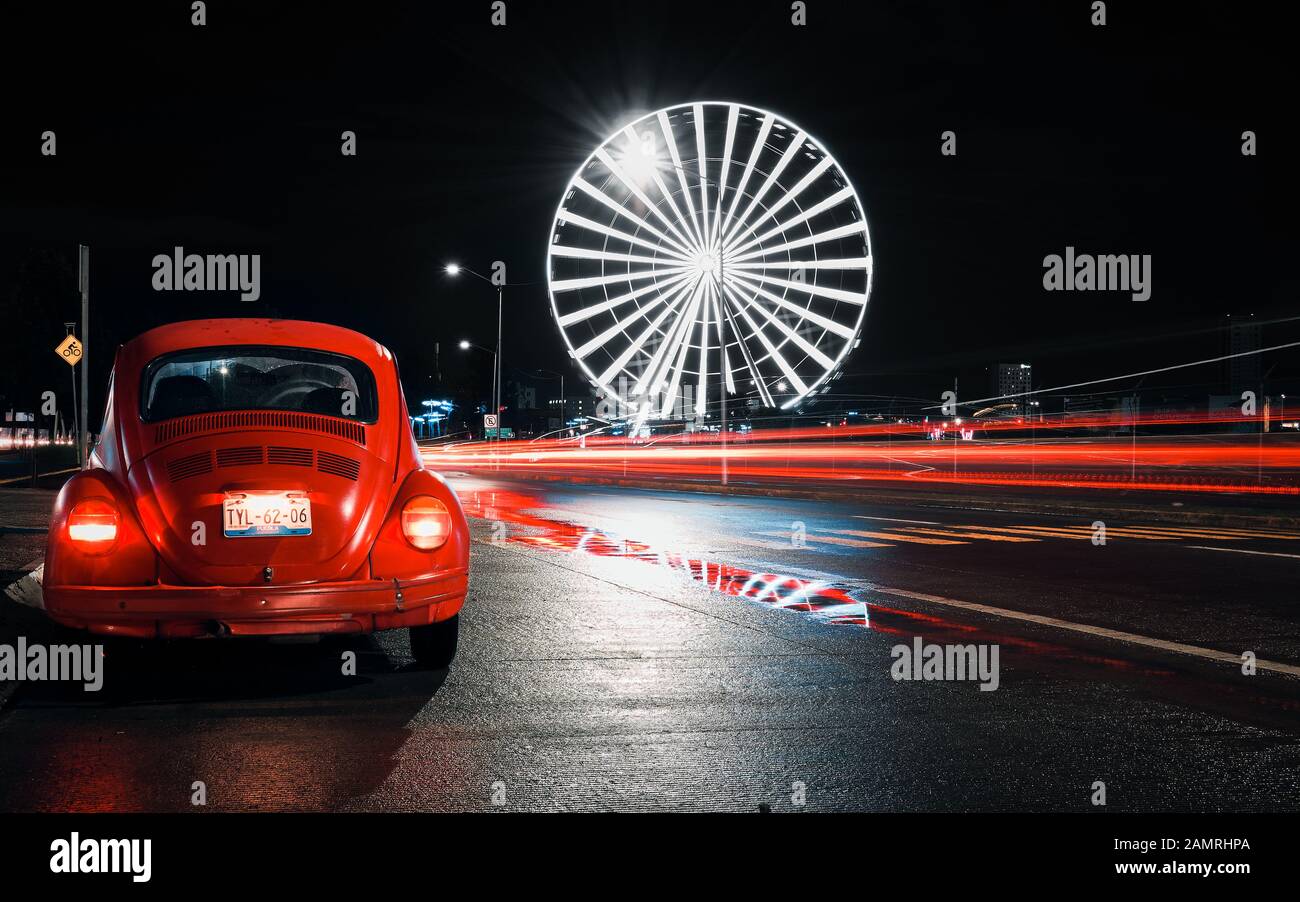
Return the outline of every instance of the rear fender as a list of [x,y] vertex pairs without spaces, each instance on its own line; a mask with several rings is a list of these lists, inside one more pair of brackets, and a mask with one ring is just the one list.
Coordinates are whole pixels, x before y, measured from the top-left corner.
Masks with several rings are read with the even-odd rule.
[[[142,528],[129,495],[112,475],[101,468],[80,471],[66,483],[57,497],[50,525],[42,583],[46,586],[137,586],[154,584],[157,580],[157,555]],[[89,554],[76,547],[68,537],[67,517],[77,503],[90,499],[103,499],[114,505],[118,514],[117,536],[108,551]]]
[[[469,565],[469,549],[470,541],[468,524],[459,500],[454,491],[433,470],[417,469],[409,473],[395,497],[371,553],[371,573],[373,578],[406,580],[424,577],[451,569],[467,569]],[[438,499],[446,506],[451,516],[452,526],[451,534],[443,545],[431,551],[417,549],[407,541],[401,527],[401,513],[406,501],[418,495],[429,495]]]

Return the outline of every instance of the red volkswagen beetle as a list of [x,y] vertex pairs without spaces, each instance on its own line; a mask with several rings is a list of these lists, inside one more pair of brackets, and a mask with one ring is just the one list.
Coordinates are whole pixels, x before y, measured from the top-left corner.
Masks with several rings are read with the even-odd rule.
[[260,319],[224,319],[176,323],[151,330],[118,349],[100,441],[84,467],[58,495],[49,535],[43,582],[44,604],[49,615],[66,626],[135,637],[260,636],[364,632],[409,627],[412,654],[423,666],[446,667],[454,655],[469,566],[469,529],[459,501],[441,477],[421,466],[393,354],[356,331],[318,323]]

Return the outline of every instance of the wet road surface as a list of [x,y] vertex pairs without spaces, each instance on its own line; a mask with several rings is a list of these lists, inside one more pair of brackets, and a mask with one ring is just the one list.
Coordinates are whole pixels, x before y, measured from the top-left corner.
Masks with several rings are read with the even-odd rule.
[[[1300,801],[1300,624],[1292,588],[1300,562],[1300,532],[1107,521],[1104,545],[1086,509],[1034,514],[888,504],[787,500],[529,484],[455,478],[475,535],[472,579],[457,659],[449,671],[414,670],[402,632],[305,644],[237,641],[108,646],[104,690],[93,694],[65,684],[24,684],[0,716],[0,810],[190,811],[197,781],[207,790],[207,810],[756,810],[1093,810],[1094,781],[1106,783],[1107,810],[1298,810]],[[977,681],[894,680],[891,649],[922,643],[997,645],[1000,664],[996,691],[980,691]],[[52,635],[38,617],[7,602],[3,628],[35,638]],[[28,549],[7,542],[3,564],[12,570]],[[341,672],[346,652],[357,654],[357,676]],[[1259,663],[1255,676],[1240,672],[1247,650]]]

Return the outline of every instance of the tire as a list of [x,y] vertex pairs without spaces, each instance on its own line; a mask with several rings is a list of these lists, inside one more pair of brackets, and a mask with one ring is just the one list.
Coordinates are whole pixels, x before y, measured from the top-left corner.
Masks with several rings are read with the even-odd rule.
[[439,669],[449,667],[457,650],[459,614],[444,621],[422,626],[409,628],[411,652],[417,663],[422,667],[428,669]]

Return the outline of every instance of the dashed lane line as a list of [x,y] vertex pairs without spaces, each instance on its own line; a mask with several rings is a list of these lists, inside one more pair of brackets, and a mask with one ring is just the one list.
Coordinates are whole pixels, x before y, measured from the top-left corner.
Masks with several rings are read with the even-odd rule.
[[[864,584],[878,593],[911,599],[947,607],[976,612],[1006,619],[1028,622],[1092,636],[1110,639],[1163,651],[1189,655],[1208,660],[1240,666],[1242,662],[1241,655],[1141,635],[1107,628],[1078,623],[1061,619],[924,593],[870,584]],[[1258,658],[1255,663],[1258,669],[1271,671],[1300,678],[1300,666]]]
[[1270,552],[1236,548],[1229,548],[1206,546],[1189,545],[1183,547],[1205,550],[1267,556],[1300,559],[1300,554],[1292,554],[1276,552]]
[[[863,548],[894,547],[886,543],[867,541],[836,536],[806,535],[803,541],[807,544],[825,543],[852,547]],[[792,537],[789,532],[775,531],[759,532],[758,534],[763,536],[784,538],[788,540]]]
[[856,519],[860,519],[885,522],[905,523],[932,526],[941,526],[946,525],[938,521],[929,521],[882,517],[874,517],[862,515],[852,515]]
[[838,535],[847,535],[873,539],[881,539],[896,542],[933,545],[952,545],[967,544],[966,542],[948,539],[929,538],[922,536],[885,532],[861,530],[837,530],[819,530],[823,532],[829,532]]
[[960,532],[949,530],[934,529],[921,527],[903,527],[903,531],[958,538],[1008,542],[1037,542],[1042,540],[1038,538],[1023,536],[995,535],[990,533],[970,532]]

